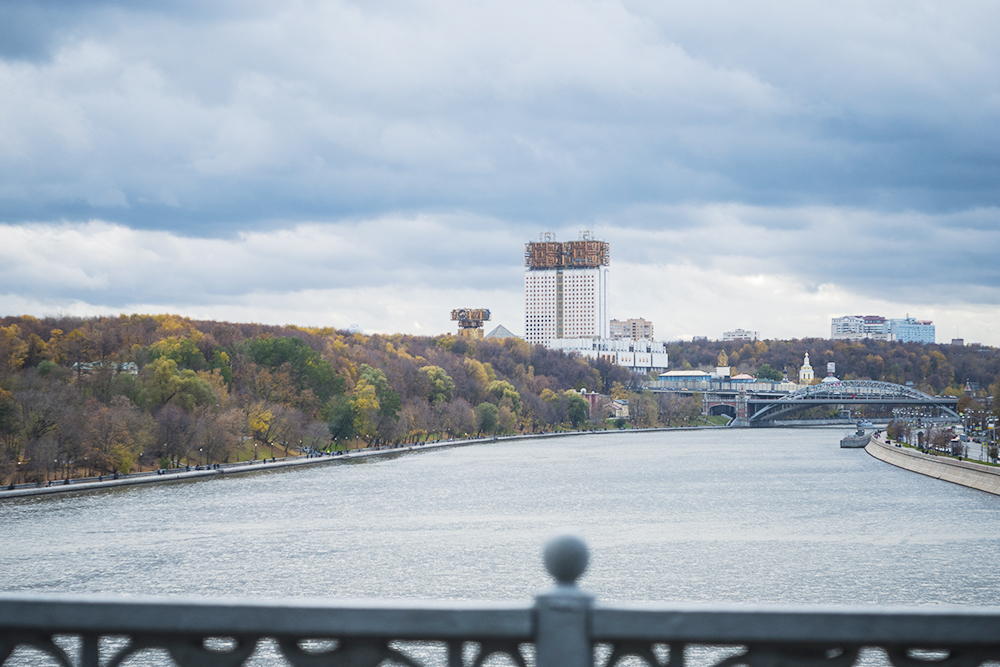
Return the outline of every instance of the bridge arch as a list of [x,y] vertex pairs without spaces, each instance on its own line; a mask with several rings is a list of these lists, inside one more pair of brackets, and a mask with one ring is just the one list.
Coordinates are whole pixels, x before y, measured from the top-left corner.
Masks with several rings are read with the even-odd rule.
[[957,418],[957,398],[933,396],[909,387],[892,383],[868,380],[850,380],[812,385],[773,400],[753,401],[749,419],[750,423],[759,423],[774,420],[787,414],[822,405],[901,405],[937,408]]
[[708,414],[714,416],[724,415],[733,418],[737,418],[737,408],[733,405],[724,403],[720,403],[711,406],[708,411]]

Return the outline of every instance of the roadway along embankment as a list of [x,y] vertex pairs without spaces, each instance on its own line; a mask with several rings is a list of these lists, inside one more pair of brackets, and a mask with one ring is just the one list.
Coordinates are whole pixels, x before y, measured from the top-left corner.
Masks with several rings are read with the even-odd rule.
[[891,445],[873,436],[865,448],[870,455],[885,462],[910,471],[1000,496],[1000,470],[976,463],[926,454],[910,448]]

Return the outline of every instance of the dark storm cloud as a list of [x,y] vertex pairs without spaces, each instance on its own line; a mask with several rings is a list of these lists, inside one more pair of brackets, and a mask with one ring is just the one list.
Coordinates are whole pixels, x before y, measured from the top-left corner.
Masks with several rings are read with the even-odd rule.
[[[615,212],[639,201],[660,203],[737,201],[764,206],[827,204],[893,209],[952,210],[1000,204],[998,174],[996,46],[973,23],[996,12],[984,5],[961,5],[953,34],[933,35],[935,11],[859,7],[856,27],[841,16],[823,33],[814,23],[830,11],[814,7],[815,17],[783,5],[758,4],[758,15],[715,13],[678,3],[705,22],[679,21],[679,13],[607,3],[549,3],[470,8],[430,2],[417,5],[268,5],[157,3],[137,11],[126,3],[62,3],[11,7],[13,34],[4,78],[20,108],[4,114],[15,148],[0,157],[0,217],[8,222],[97,216],[135,226],[213,234],[280,221],[443,208],[517,219],[572,219]],[[890,26],[894,11],[903,12],[912,33],[878,32],[869,25]],[[807,51],[801,33],[817,33],[818,40]],[[19,61],[18,52],[48,57]],[[740,24],[739,38],[721,40]]]
[[[269,291],[423,288],[520,289],[520,244],[551,228],[567,239],[592,228],[611,242],[615,259],[639,272],[693,266],[718,278],[791,284],[814,314],[849,307],[849,294],[901,304],[1000,304],[1000,276],[990,260],[1000,252],[1000,44],[993,34],[1000,12],[992,3],[866,3],[563,1],[487,3],[215,2],[0,2],[0,233],[7,247],[24,249],[3,271],[6,294],[43,303],[217,303]],[[72,251],[75,242],[91,249],[90,258],[61,259],[43,239]],[[136,266],[157,274],[156,280],[135,280]],[[840,289],[834,306],[808,296],[830,294]]]

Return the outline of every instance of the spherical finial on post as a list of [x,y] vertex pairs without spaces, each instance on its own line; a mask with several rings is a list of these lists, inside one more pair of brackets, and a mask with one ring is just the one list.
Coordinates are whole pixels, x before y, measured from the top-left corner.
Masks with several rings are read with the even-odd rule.
[[584,540],[575,534],[563,533],[552,537],[545,546],[544,553],[544,562],[547,570],[557,581],[561,585],[573,585],[586,569],[589,558],[589,552]]

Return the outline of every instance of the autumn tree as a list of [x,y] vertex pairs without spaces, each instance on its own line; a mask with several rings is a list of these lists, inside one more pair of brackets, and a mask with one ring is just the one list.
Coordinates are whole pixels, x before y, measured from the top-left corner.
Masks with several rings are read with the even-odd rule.
[[355,424],[356,432],[370,442],[383,439],[391,436],[394,424],[399,420],[399,413],[402,406],[399,394],[392,389],[383,371],[363,363],[359,368],[359,379],[354,391],[356,417]]
[[28,353],[28,344],[22,339],[20,327],[15,324],[5,327],[0,327],[0,379],[12,376],[23,366]]
[[190,413],[196,406],[215,404],[216,398],[208,381],[201,378],[191,369],[178,370],[177,362],[172,359],[164,357],[152,362],[143,369],[145,388],[151,405],[159,409],[171,401]]
[[632,393],[629,397],[629,418],[636,427],[641,428],[647,428],[657,426],[659,418],[658,406],[653,394],[651,391],[646,390],[638,393]]
[[197,438],[198,425],[196,419],[189,412],[174,404],[166,404],[155,417],[155,441],[152,449],[156,456],[178,465],[181,459],[189,457]]
[[476,431],[477,425],[477,415],[469,402],[462,398],[456,398],[441,407],[440,416],[442,429],[452,437],[465,435]]
[[176,336],[168,336],[149,346],[148,353],[150,361],[165,358],[175,361],[178,368],[196,370],[200,370],[206,367],[206,360],[203,354],[194,341],[188,338],[180,338]]
[[104,406],[93,400],[87,407],[88,419],[85,439],[96,469],[104,474],[122,472],[127,473],[139,458],[140,454],[150,449],[153,443],[155,424],[150,416],[133,405],[125,397],[116,397],[109,406]]
[[429,365],[421,368],[419,373],[423,374],[428,386],[427,400],[433,405],[436,405],[451,398],[455,385],[451,377],[446,373],[444,369],[438,366]]

